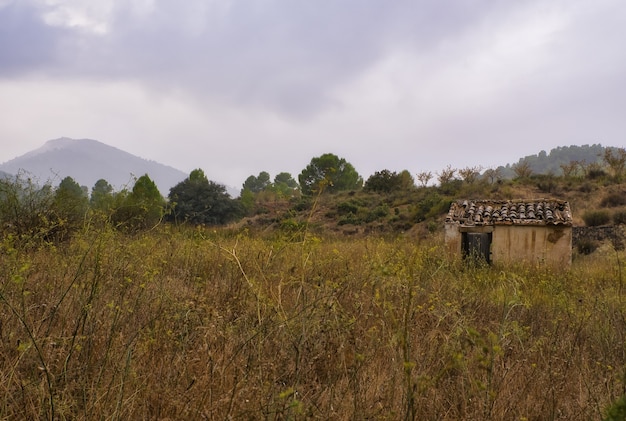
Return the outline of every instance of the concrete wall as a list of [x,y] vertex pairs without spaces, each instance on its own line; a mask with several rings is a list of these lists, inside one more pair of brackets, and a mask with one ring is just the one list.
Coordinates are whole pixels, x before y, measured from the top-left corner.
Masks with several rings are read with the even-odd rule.
[[461,245],[462,237],[461,239],[460,224],[458,223],[455,222],[451,223],[444,223],[444,240],[447,252],[452,257],[457,256],[461,256],[462,250]]
[[563,268],[571,267],[572,245],[572,227],[563,226],[502,225],[483,227],[468,227],[462,226],[458,223],[446,223],[444,227],[444,237],[447,250],[451,256],[462,256],[462,232],[492,232],[491,257],[492,263],[497,264],[518,263],[523,262],[535,265],[548,265]]
[[492,262],[499,263],[525,262],[535,265],[548,265],[556,267],[570,267],[572,251],[572,228],[563,226],[541,226],[497,225],[494,231],[492,245]]

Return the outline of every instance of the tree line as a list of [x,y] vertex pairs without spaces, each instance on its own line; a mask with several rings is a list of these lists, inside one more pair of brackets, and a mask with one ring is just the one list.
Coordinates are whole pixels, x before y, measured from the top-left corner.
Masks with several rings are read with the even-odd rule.
[[[223,225],[255,213],[259,203],[297,200],[318,195],[360,190],[382,194],[426,188],[436,179],[443,194],[453,194],[455,186],[479,182],[493,184],[502,180],[500,168],[483,170],[479,167],[453,168],[449,166],[435,174],[425,171],[416,174],[415,179],[408,170],[396,172],[385,169],[374,173],[365,181],[350,162],[330,152],[312,159],[299,175],[297,180],[288,172],[281,172],[272,179],[269,173],[264,171],[248,177],[243,184],[239,198],[230,197],[225,186],[208,179],[203,170],[194,169],[186,179],[171,188],[167,196],[163,196],[147,173],[136,179],[132,188],[117,191],[104,179],[99,179],[91,189],[79,185],[72,177],[65,177],[58,186],[52,187],[49,182],[41,187],[24,173],[11,178],[0,179],[0,219],[3,234],[28,239],[62,240],[86,223],[108,223],[117,229],[129,231],[148,230],[163,222],[196,225]],[[615,182],[621,182],[626,174],[626,150],[622,148],[604,148],[600,162],[585,164],[583,160],[561,165],[563,177],[609,178]],[[527,179],[533,176],[532,163],[522,160],[512,167],[516,179]]]

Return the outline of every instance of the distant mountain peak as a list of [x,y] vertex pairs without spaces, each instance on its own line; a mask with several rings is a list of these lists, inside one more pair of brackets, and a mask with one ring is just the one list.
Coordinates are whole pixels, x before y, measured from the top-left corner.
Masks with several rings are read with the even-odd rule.
[[56,150],[60,150],[70,148],[80,142],[92,142],[101,143],[94,140],[88,139],[76,139],[65,137],[61,137],[61,138],[49,140],[45,144],[38,148],[23,155],[22,154],[22,158],[27,157],[31,157],[40,154],[45,153]]
[[133,177],[139,177],[146,174],[157,184],[161,193],[166,196],[170,188],[186,178],[187,174],[174,168],[136,156],[117,148],[92,139],[76,139],[66,137],[50,140],[40,147],[0,165],[0,170],[12,174],[17,174],[22,170],[27,172],[43,182],[53,179],[53,185],[68,175],[80,184],[91,188],[98,179],[105,179],[117,190],[126,188]]

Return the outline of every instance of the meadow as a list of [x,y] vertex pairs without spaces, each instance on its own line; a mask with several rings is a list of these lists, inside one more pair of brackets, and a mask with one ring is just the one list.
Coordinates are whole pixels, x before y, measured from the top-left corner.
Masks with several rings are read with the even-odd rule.
[[447,257],[438,236],[419,241],[400,236],[351,238],[316,235],[311,233],[259,235],[242,230],[179,228],[167,225],[132,236],[105,227],[84,229],[66,243],[29,245],[9,236],[0,243],[0,419],[85,420],[306,420],[560,420],[620,419],[626,387],[626,293],[623,280],[624,252],[609,249],[586,256],[576,255],[569,272],[546,268],[473,266]]

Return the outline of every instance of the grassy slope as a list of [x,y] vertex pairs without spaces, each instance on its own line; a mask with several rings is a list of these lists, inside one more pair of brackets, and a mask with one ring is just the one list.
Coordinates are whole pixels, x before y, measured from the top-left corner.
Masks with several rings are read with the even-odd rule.
[[[526,199],[553,198],[570,201],[575,226],[585,226],[582,216],[588,211],[602,209],[601,200],[613,192],[626,196],[626,184],[582,181],[564,181],[560,178],[546,179],[539,176],[523,182],[505,181],[501,184],[491,185],[484,182],[477,182],[471,185],[460,182],[447,188],[431,187],[408,192],[398,192],[387,194],[361,192],[344,192],[332,195],[323,195],[305,207],[283,202],[275,202],[270,199],[259,204],[259,213],[236,224],[235,228],[247,227],[257,232],[272,232],[282,228],[290,229],[308,223],[318,232],[328,236],[334,234],[356,236],[371,234],[407,234],[412,237],[426,238],[441,230],[450,201],[458,199]],[[625,210],[625,206],[606,208],[609,214]]]
[[599,419],[626,389],[626,297],[623,282],[623,252],[598,257],[582,256],[567,273],[527,268],[466,267],[444,258],[437,240],[415,241],[315,236],[303,231],[262,237],[208,230],[180,230],[167,227],[133,238],[105,229],[84,231],[68,244],[31,250],[16,249],[5,239],[0,252],[0,376],[0,419],[422,419],[465,420],[488,419]]

